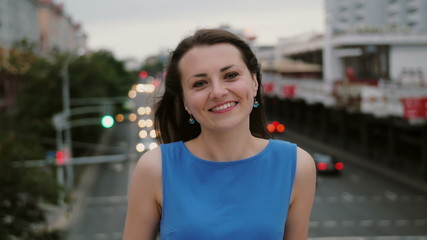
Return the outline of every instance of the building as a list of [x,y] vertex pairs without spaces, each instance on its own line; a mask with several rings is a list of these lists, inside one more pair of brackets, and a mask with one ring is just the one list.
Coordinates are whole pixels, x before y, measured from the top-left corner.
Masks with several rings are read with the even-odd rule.
[[348,77],[368,81],[383,79],[394,81],[405,81],[406,75],[414,73],[425,77],[427,73],[427,65],[423,64],[427,59],[427,1],[419,0],[378,0],[374,1],[358,0],[325,0],[326,17],[324,34],[306,34],[292,38],[280,39],[278,43],[278,48],[281,56],[314,64],[321,64],[323,68],[322,79],[327,82],[332,82],[343,80]]
[[38,13],[38,5],[36,1],[30,0],[0,0],[0,46],[3,48],[11,48],[15,43],[17,41],[24,39],[26,39],[30,42],[38,42],[40,34],[37,21],[36,21]]
[[62,52],[78,53],[81,50],[86,50],[86,45],[87,37],[80,24],[75,22],[65,13],[63,5],[55,3],[53,0],[0,0],[0,100],[0,111],[9,109],[13,106],[20,79],[19,75],[9,62],[9,58],[10,50],[16,49],[22,43],[33,47],[34,53],[44,57],[48,57],[55,53]]
[[73,22],[70,16],[66,15],[63,4],[56,4],[51,0],[36,0],[39,4],[38,17],[38,27],[40,30],[40,49],[42,54],[46,56],[53,52],[76,52],[80,49],[85,49],[86,47],[87,35],[82,31],[81,24]]
[[274,63],[288,59],[322,66],[321,77],[314,79],[284,77],[278,66],[268,69],[275,74],[264,74],[265,105],[267,112],[272,119],[281,119],[287,125],[287,129],[292,129],[323,142],[329,143],[357,155],[361,155],[369,159],[375,166],[393,169],[406,174],[409,178],[413,177],[427,181],[427,28],[427,0],[324,0],[326,14],[324,34],[310,33],[290,38],[279,39],[274,55]]

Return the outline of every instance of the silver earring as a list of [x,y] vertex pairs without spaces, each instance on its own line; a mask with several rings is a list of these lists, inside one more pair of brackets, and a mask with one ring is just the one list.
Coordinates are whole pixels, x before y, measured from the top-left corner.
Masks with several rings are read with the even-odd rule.
[[188,120],[189,124],[193,125],[194,123],[195,125],[195,121],[192,115],[190,115],[189,122]]
[[256,108],[257,108],[261,105],[260,104],[256,99],[256,97],[254,97],[253,107]]

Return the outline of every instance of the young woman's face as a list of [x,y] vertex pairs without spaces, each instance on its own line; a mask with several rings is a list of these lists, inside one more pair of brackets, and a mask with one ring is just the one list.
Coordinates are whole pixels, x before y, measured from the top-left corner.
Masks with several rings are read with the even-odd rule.
[[240,51],[231,44],[216,44],[214,45],[198,46],[191,49],[183,56],[179,63],[179,67],[181,74],[181,80],[183,91],[185,108],[203,128],[214,130],[225,130],[246,124],[249,129],[249,117],[258,86],[256,75],[250,73],[242,58]]

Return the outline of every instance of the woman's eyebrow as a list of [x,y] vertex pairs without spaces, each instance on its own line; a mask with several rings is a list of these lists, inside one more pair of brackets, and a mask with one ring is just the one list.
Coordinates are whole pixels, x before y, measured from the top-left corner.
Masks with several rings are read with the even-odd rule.
[[[191,77],[205,77],[208,75],[205,73],[197,73],[199,74],[195,74]],[[223,72],[231,68],[232,67],[234,66],[232,65],[228,65],[230,66],[226,66],[220,69],[220,72]]]
[[231,68],[232,66],[233,68],[233,65],[229,65],[229,66],[224,67],[220,69],[220,72],[223,72]]

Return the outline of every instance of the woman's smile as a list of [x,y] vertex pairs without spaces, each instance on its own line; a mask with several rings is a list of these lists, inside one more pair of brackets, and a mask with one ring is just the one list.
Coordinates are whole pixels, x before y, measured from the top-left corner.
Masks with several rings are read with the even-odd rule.
[[217,113],[222,113],[227,112],[233,109],[238,103],[239,102],[232,101],[230,102],[222,103],[217,105],[209,110],[210,112]]

